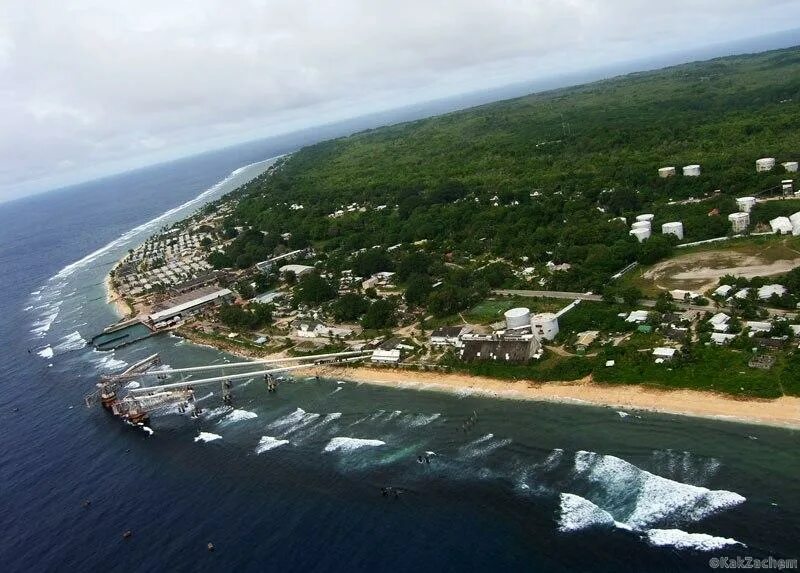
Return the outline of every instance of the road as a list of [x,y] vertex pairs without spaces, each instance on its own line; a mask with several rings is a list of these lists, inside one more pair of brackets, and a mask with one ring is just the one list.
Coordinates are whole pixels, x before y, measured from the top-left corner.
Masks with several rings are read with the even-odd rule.
[[[501,295],[527,297],[540,297],[570,300],[574,300],[578,299],[586,301],[602,301],[602,296],[594,294],[560,291],[534,290],[514,290],[500,289],[492,291],[494,294]],[[728,308],[724,305],[717,307],[712,304],[705,306],[674,302],[675,306],[682,310],[690,310],[713,313],[723,311]],[[795,313],[789,310],[767,308],[768,313],[773,316],[780,316]],[[651,308],[655,306],[656,301],[651,299],[640,299],[636,305]]]

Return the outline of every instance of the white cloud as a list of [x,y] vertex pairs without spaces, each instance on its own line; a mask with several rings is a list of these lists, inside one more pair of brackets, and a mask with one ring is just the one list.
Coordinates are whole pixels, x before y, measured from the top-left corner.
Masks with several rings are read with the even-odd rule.
[[64,172],[159,152],[167,156],[202,142],[233,141],[361,110],[367,111],[560,72],[571,71],[783,29],[800,15],[800,3],[783,0],[674,0],[666,4],[642,0],[336,0],[252,0],[248,1],[176,0],[70,0],[5,0],[0,7],[0,181],[5,196],[31,186],[26,182],[51,175],[55,164]]

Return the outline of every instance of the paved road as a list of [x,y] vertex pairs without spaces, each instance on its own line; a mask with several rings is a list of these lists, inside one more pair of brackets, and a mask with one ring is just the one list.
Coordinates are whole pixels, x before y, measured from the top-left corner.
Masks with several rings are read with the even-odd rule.
[[[602,301],[602,296],[594,294],[560,291],[534,290],[510,290],[500,289],[492,291],[494,294],[527,297],[540,297],[573,300],[578,299],[588,301]],[[682,310],[692,310],[704,312],[708,311],[713,313],[727,310],[725,306],[716,307],[712,304],[704,306],[675,302],[675,306]],[[770,315],[777,316],[790,314],[794,314],[793,311],[778,309],[766,308]],[[655,306],[656,301],[649,299],[640,299],[636,305],[651,308]]]

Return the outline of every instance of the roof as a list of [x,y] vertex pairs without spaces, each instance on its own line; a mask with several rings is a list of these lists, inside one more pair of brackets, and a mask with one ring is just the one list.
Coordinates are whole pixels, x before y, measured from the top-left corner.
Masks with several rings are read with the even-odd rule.
[[434,337],[451,338],[459,336],[463,330],[464,326],[446,326],[434,330],[431,335],[432,339]]
[[631,312],[626,319],[627,322],[643,322],[647,320],[648,316],[648,311],[642,310],[637,310]]
[[730,316],[724,313],[720,312],[711,317],[709,320],[710,324],[718,325],[727,323],[730,320]]
[[732,334],[718,333],[711,333],[711,340],[718,344],[725,344],[736,337],[736,336]]
[[225,297],[232,296],[232,292],[228,289],[220,289],[210,293],[167,308],[158,312],[149,315],[150,320],[156,322],[176,315],[180,313]]
[[758,297],[763,300],[768,300],[771,296],[776,295],[781,296],[785,294],[787,290],[783,285],[777,284],[771,284],[762,286],[758,290]]
[[676,348],[661,347],[657,347],[653,349],[652,355],[664,358],[672,358],[676,352]]
[[523,362],[531,359],[533,346],[532,340],[500,340],[465,340],[461,356],[464,361],[496,359],[513,362]]
[[278,269],[280,273],[292,272],[298,275],[306,273],[315,269],[312,267],[307,265],[295,264],[290,264],[282,266]]
[[730,285],[720,285],[714,292],[715,295],[724,296],[722,297],[727,296],[734,287]]

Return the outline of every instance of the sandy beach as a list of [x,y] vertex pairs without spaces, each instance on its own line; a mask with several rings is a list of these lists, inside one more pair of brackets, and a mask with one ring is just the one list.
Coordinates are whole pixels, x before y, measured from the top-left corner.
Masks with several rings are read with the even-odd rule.
[[590,379],[568,382],[507,381],[461,374],[449,374],[366,367],[352,368],[327,367],[316,369],[319,375],[378,385],[409,389],[445,392],[460,395],[479,395],[496,398],[541,401],[607,407],[622,411],[646,411],[800,429],[800,397],[783,397],[773,400],[740,400],[718,394],[688,390],[661,390],[639,386],[594,384]]
[[133,316],[134,312],[127,303],[112,286],[110,273],[106,275],[104,282],[104,286],[106,294],[106,302],[114,307],[116,313],[122,318],[129,318]]

